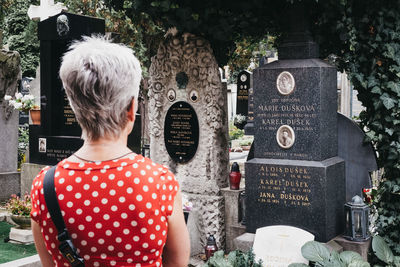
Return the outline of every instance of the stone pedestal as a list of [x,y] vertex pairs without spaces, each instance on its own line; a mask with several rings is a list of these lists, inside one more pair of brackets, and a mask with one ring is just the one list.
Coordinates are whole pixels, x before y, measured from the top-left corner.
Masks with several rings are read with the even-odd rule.
[[228,252],[234,250],[234,239],[244,233],[246,227],[240,223],[239,208],[240,204],[239,201],[239,197],[240,193],[244,191],[244,187],[238,190],[231,190],[229,187],[221,189],[221,191],[224,197],[225,205],[225,223],[226,243],[226,247],[225,251]]
[[21,244],[32,244],[34,241],[32,231],[31,229],[21,229],[14,227],[12,227],[10,231],[10,235],[9,236],[10,240],[9,242]]
[[255,237],[255,234],[251,233],[245,233],[233,239],[233,250],[239,250],[245,252],[249,251],[253,246],[254,241]]
[[46,165],[37,164],[29,163],[23,163],[21,167],[21,193],[23,194],[27,192],[28,194],[31,190],[31,188],[32,182],[37,175]]
[[365,261],[367,261],[368,257],[368,253],[371,247],[371,239],[367,240],[368,241],[359,242],[351,241],[346,239],[342,236],[338,236],[332,239],[332,240],[339,244],[342,248],[343,246],[343,251],[353,251],[358,253],[362,256]]

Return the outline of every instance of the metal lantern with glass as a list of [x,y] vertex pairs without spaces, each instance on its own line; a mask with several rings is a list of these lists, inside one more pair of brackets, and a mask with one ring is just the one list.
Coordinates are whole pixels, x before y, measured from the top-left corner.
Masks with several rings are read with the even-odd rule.
[[369,214],[370,210],[369,206],[365,204],[360,196],[357,195],[352,198],[352,200],[344,205],[345,215],[345,230],[344,237],[352,241],[360,242],[368,240],[370,238],[369,229]]

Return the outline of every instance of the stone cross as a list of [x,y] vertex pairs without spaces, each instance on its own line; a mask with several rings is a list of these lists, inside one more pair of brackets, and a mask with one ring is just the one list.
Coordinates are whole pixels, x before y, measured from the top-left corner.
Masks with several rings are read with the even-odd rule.
[[67,11],[67,9],[63,3],[58,3],[54,4],[54,0],[40,0],[40,6],[31,5],[28,10],[28,14],[29,18],[33,20],[38,20],[39,18],[41,22],[42,21],[63,11]]

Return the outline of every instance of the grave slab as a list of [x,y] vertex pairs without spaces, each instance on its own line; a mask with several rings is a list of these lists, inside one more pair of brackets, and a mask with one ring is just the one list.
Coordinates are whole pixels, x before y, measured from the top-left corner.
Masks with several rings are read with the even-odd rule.
[[28,229],[19,229],[15,227],[11,227],[9,236],[10,240],[10,242],[14,243],[25,244],[32,244],[34,241],[33,237],[32,230]]

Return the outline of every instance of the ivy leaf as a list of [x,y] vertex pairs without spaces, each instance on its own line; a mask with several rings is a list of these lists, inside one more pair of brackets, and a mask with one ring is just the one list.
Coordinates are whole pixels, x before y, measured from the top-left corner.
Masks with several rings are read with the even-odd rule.
[[387,109],[389,110],[394,107],[397,101],[392,98],[386,93],[382,94],[384,95],[381,95],[380,99],[381,99],[383,104],[386,108]]
[[394,130],[390,128],[386,128],[385,131],[387,133],[391,136],[393,135],[394,131]]
[[354,261],[358,260],[362,260],[362,259],[361,255],[355,252],[351,251],[345,251],[341,253],[340,254],[340,259],[347,265]]
[[373,93],[381,95],[382,93],[381,89],[377,86],[374,86],[371,91]]
[[392,81],[391,80],[388,84],[388,88],[389,88],[399,96],[400,96],[400,86],[399,84]]
[[357,260],[352,262],[347,266],[350,267],[370,267],[370,264],[369,263],[362,260]]

